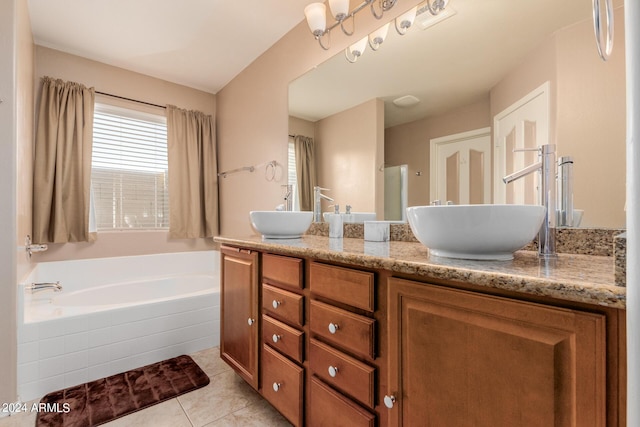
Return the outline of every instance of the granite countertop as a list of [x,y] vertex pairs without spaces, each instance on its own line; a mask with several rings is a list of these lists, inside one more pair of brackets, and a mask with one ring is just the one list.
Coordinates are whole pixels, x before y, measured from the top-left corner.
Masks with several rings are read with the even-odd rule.
[[217,237],[213,239],[220,243],[285,255],[310,257],[318,260],[339,262],[361,267],[381,269],[434,279],[463,282],[481,286],[591,304],[620,308],[626,308],[626,288],[614,285],[614,261],[613,257],[572,254],[559,254],[557,259],[547,262],[539,259],[536,252],[523,250],[516,252],[513,261],[480,261],[449,259],[429,255],[428,249],[420,243],[402,241],[380,242],[370,242],[355,238],[334,239],[323,236],[306,235],[298,239],[263,239],[260,235],[241,238]]

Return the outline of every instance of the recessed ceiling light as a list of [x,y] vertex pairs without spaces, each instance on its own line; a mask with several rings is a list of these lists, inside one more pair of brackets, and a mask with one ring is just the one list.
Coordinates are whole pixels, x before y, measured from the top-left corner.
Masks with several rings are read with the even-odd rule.
[[401,97],[397,98],[392,101],[394,105],[401,108],[405,108],[413,106],[419,103],[420,101],[418,98],[412,95],[406,95]]

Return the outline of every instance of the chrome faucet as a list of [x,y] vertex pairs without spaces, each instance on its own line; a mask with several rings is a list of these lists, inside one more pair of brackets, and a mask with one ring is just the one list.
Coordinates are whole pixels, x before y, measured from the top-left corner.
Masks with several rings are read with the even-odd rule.
[[322,222],[321,203],[321,199],[324,199],[330,202],[334,202],[335,200],[321,193],[321,191],[330,191],[326,188],[322,188],[318,186],[315,186],[314,189],[313,222]]
[[558,188],[558,226],[574,226],[573,207],[573,158],[569,156],[563,156],[558,159],[558,170],[557,174]]
[[25,287],[25,289],[33,293],[46,290],[52,289],[54,292],[58,292],[62,290],[62,286],[61,286],[59,281],[55,282],[49,282],[37,283],[33,283]]
[[282,185],[282,186],[285,190],[284,201],[285,201],[284,205],[285,209],[285,211],[292,211],[293,209],[293,189],[292,191],[293,186],[290,184],[286,184],[288,185]]
[[539,161],[520,170],[504,177],[503,182],[507,184],[533,172],[541,171],[540,190],[541,203],[546,209],[545,218],[538,234],[538,253],[541,258],[556,258],[556,185],[555,180],[556,176],[555,167],[556,163],[555,154],[555,144],[546,144],[534,149],[515,149],[514,151],[538,151]]

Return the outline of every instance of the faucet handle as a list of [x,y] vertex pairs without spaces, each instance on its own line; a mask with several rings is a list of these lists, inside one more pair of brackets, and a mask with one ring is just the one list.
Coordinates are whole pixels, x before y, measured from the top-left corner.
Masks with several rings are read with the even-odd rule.
[[539,152],[541,151],[541,147],[537,147],[535,148],[515,148],[511,151],[514,152],[528,152],[535,151]]
[[534,148],[515,148],[514,147],[513,152],[519,152],[536,151],[542,154],[547,153],[554,153],[555,151],[555,144],[544,144]]

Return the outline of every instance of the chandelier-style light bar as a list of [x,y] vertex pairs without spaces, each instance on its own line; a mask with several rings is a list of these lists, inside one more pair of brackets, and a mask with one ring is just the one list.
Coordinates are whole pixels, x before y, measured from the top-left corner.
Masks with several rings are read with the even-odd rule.
[[[394,21],[394,26],[399,35],[405,35],[410,27],[414,24],[417,15],[428,12],[434,16],[445,10],[449,0],[426,0],[423,6],[416,6],[399,16]],[[390,23],[387,23],[366,37],[351,45],[345,49],[345,57],[350,63],[355,63],[358,59],[363,54],[368,42],[370,48],[374,51],[378,50],[386,37]],[[321,43],[323,42],[317,37],[323,48],[328,49]],[[317,4],[324,5],[320,3],[314,3]]]
[[[336,22],[327,28],[326,25],[326,6],[322,3],[312,3],[305,7],[304,12],[309,27],[312,33],[323,49],[328,50],[330,47],[330,31],[339,25],[345,35],[351,36],[355,30],[355,15],[369,5],[372,15],[377,19],[381,19],[385,12],[389,10],[396,4],[397,0],[365,0],[358,6],[353,11],[349,12],[349,0],[329,0],[329,7],[333,17]],[[343,24],[351,17],[351,30],[347,30]],[[327,35],[328,44],[323,43],[323,37]]]

